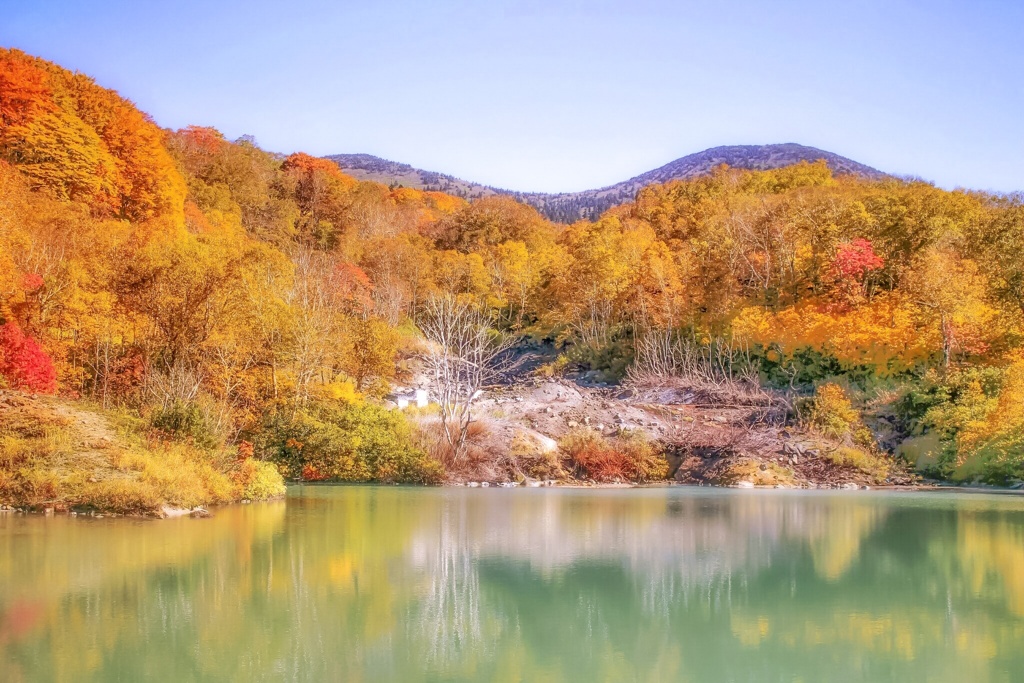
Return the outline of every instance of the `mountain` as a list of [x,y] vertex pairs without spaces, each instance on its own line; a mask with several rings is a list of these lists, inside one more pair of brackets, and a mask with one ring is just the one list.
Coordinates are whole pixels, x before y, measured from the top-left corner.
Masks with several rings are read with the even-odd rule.
[[768,145],[749,145],[716,147],[683,157],[658,168],[613,185],[598,189],[556,194],[520,192],[502,189],[463,180],[449,175],[417,169],[409,165],[386,160],[367,154],[340,154],[326,157],[336,163],[345,172],[359,179],[426,190],[435,190],[470,199],[497,194],[509,195],[533,206],[551,220],[569,223],[582,218],[593,219],[612,207],[632,200],[643,186],[704,175],[723,163],[736,168],[759,170],[773,169],[805,161],[811,162],[823,159],[835,174],[853,174],[873,178],[885,176],[880,171],[842,156],[812,147],[791,143]]

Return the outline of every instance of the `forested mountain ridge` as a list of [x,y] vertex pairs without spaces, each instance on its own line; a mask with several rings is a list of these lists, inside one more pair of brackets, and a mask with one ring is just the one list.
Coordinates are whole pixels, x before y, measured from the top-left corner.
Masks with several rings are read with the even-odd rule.
[[616,184],[601,188],[570,193],[550,193],[522,192],[489,186],[383,159],[367,154],[339,154],[326,157],[337,164],[343,171],[356,178],[424,190],[440,191],[466,199],[474,199],[498,194],[511,196],[538,209],[549,220],[568,223],[581,219],[594,219],[610,208],[633,200],[640,189],[653,184],[689,179],[708,174],[716,167],[724,164],[732,168],[751,170],[770,170],[804,162],[824,161],[835,175],[855,175],[872,179],[882,178],[885,174],[878,170],[831,152],[794,143],[781,144],[720,146],[682,157],[660,167]]

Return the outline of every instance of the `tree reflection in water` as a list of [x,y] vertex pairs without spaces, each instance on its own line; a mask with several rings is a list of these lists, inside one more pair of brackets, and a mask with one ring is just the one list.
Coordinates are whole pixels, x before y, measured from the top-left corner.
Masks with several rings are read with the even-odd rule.
[[644,680],[1010,681],[1024,676],[1024,500],[1009,497],[913,494],[825,494],[705,490],[538,490],[400,489],[388,487],[308,487],[293,489],[288,502],[228,508],[208,520],[136,521],[2,516],[0,525],[0,680],[25,680]]

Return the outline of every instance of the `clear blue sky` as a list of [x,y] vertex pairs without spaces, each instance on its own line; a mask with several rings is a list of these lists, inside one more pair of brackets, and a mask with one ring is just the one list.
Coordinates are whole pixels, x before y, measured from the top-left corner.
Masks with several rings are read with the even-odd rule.
[[520,190],[567,191],[606,185],[715,145],[797,142],[833,151],[890,172],[920,176],[944,186],[1009,191],[1024,190],[1024,0],[712,1],[607,0],[375,1],[282,0],[151,2],[144,0],[0,0],[0,41],[86,73],[138,103],[163,126],[214,125],[231,138],[252,133],[266,150],[316,153],[365,152],[494,185]]

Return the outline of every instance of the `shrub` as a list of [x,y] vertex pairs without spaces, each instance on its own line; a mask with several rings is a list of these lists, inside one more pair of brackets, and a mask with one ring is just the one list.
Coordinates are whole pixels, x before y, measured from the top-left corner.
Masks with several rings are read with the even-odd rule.
[[0,325],[0,374],[11,387],[39,393],[53,393],[57,390],[56,372],[51,358],[32,337],[26,335],[13,320]]
[[168,407],[155,409],[151,416],[150,421],[152,426],[178,440],[187,441],[200,448],[213,448],[221,442],[220,437],[215,432],[204,412],[197,402],[186,402],[176,401]]
[[[165,441],[161,442],[143,442],[132,440],[129,436],[128,448],[114,450],[110,457],[110,463],[118,470],[155,491],[157,500],[170,505],[185,508],[193,508],[197,506],[230,502],[236,499],[234,485],[226,473],[224,464],[217,461],[217,454],[196,449],[190,444]],[[111,491],[95,490],[80,504],[110,508],[107,497]],[[137,491],[136,485],[125,483]],[[116,480],[107,486],[117,486]]]
[[323,401],[276,412],[267,421],[260,447],[269,458],[278,464],[285,476],[318,481],[437,483],[444,477],[442,465],[413,444],[410,427],[401,413],[359,400],[341,402]]
[[826,383],[818,387],[813,398],[806,401],[802,407],[807,426],[820,433],[839,441],[839,445],[827,446],[823,449],[825,457],[838,465],[853,467],[871,476],[877,481],[882,481],[889,475],[892,462],[879,448],[872,433],[865,425],[858,410],[853,405],[845,390],[836,383]]
[[919,382],[910,385],[896,401],[896,410],[907,431],[914,434],[937,431],[945,438],[950,439],[963,427],[973,421],[980,419],[995,406],[1004,384],[1006,371],[999,367],[956,369],[947,373],[941,374],[933,370],[926,373]]
[[241,499],[256,500],[266,500],[283,496],[287,490],[283,480],[275,465],[272,463],[251,458],[246,458],[239,461],[231,476],[237,490],[236,496]]
[[568,355],[564,353],[560,353],[553,361],[539,366],[535,372],[540,376],[550,378],[564,375],[571,366],[572,362]]
[[565,478],[566,474],[562,466],[559,455],[556,449],[547,448],[535,438],[525,433],[517,433],[513,438],[505,456],[499,459],[499,463],[507,476],[520,481],[523,477],[538,480],[560,480]]
[[848,382],[863,386],[878,377],[877,368],[871,365],[853,362],[842,362],[833,354],[808,346],[801,346],[787,353],[778,343],[766,345],[754,345],[751,350],[751,357],[758,366],[764,381],[769,385],[780,388],[791,387],[809,387],[828,378],[836,378],[841,377]]
[[668,478],[668,463],[661,451],[641,433],[628,433],[608,440],[589,428],[570,432],[558,445],[566,460],[566,467],[580,477],[602,482],[627,480],[637,483]]
[[935,476],[961,481],[979,481],[995,484],[1006,484],[1024,478],[1024,358],[1014,357],[1007,367],[956,368],[946,373],[931,371],[916,385],[906,389],[896,404],[897,411],[908,433],[915,435],[933,435],[940,447],[937,459],[924,470]]
[[939,461],[939,474],[958,480],[978,480],[1001,485],[1024,477],[1024,357],[1017,357],[1005,368],[998,370],[998,381],[989,373],[972,373],[966,386],[950,392],[950,401],[930,406],[921,420],[922,425],[941,434],[947,445]]
[[866,448],[860,447],[839,446],[837,448],[825,451],[825,456],[837,465],[854,467],[860,471],[872,476],[877,481],[883,481],[890,473],[890,462],[884,457]]
[[634,352],[632,334],[625,330],[616,330],[605,343],[591,342],[587,343],[581,342],[573,344],[561,355],[565,357],[565,361],[557,361],[562,370],[574,365],[600,372],[600,381],[617,381],[625,377],[628,369],[634,363]]
[[842,438],[851,433],[860,423],[859,413],[854,409],[844,389],[835,383],[826,383],[818,387],[813,398],[806,403],[806,420],[811,427],[830,437],[837,438]]
[[126,477],[100,481],[85,491],[82,497],[76,502],[77,506],[86,507],[123,514],[146,514],[158,509],[165,502],[154,482]]

